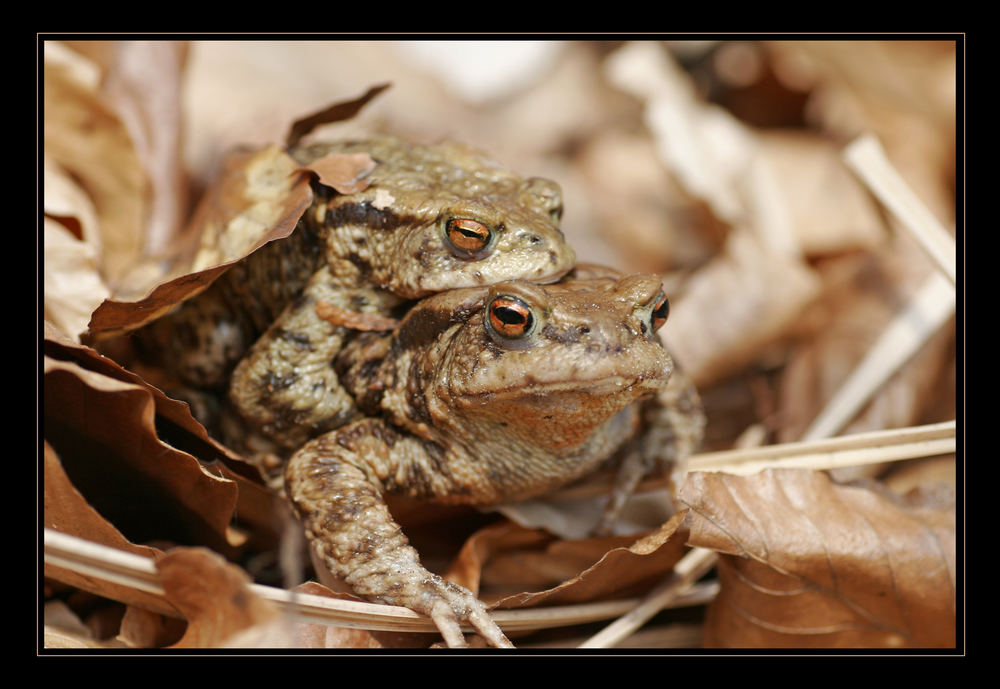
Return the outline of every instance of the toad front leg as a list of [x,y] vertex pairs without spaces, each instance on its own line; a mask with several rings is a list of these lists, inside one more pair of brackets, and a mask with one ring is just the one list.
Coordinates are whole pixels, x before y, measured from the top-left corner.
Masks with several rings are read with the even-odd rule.
[[[258,431],[281,451],[289,452],[299,447],[309,439],[344,424],[356,415],[354,399],[340,384],[332,363],[350,329],[387,328],[395,322],[385,316],[400,301],[398,297],[374,288],[344,288],[339,286],[325,266],[310,279],[302,294],[289,304],[268,330],[260,337],[234,371],[230,383],[230,401],[247,428]],[[330,316],[331,312],[340,315],[340,319]],[[248,443],[237,443],[237,447],[245,447]]]
[[485,606],[471,592],[426,570],[389,512],[382,496],[383,491],[397,491],[424,498],[447,495],[454,487],[422,440],[398,433],[379,419],[365,418],[313,440],[291,457],[285,474],[285,488],[305,526],[308,538],[330,571],[350,585],[358,594],[375,601],[406,607],[431,617],[450,648],[466,646],[459,624],[469,622],[493,647],[513,647],[486,611]]
[[625,505],[643,478],[655,472],[672,473],[682,470],[685,460],[697,450],[703,438],[706,420],[700,398],[695,387],[683,370],[675,366],[667,386],[651,399],[645,401],[642,407],[642,430],[618,452],[619,465],[604,513],[593,533],[602,535],[613,533],[614,524]]

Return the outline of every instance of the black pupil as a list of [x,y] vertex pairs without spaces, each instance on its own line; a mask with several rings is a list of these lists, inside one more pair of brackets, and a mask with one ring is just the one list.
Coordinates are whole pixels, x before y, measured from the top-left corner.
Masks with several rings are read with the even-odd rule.
[[519,325],[527,322],[527,315],[513,308],[502,306],[498,306],[495,310],[496,317],[505,324],[510,325]]
[[669,311],[669,302],[665,299],[664,298],[654,311],[654,318],[659,319],[666,319]]

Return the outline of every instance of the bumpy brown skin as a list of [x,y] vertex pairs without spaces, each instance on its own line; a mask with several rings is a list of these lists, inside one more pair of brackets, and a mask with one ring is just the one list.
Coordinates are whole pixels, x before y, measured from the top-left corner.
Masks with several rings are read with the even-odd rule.
[[[384,313],[395,303],[449,289],[491,284],[507,279],[554,282],[571,268],[576,258],[557,225],[562,212],[561,192],[555,183],[541,178],[522,178],[471,148],[453,142],[427,146],[411,145],[389,136],[358,141],[317,144],[289,151],[303,166],[333,153],[367,153],[377,162],[364,191],[344,195],[315,182],[316,199],[289,238],[270,243],[232,268],[204,292],[149,328],[165,361],[184,384],[200,389],[230,386],[229,397],[244,426],[258,430],[279,450],[290,451],[305,439],[342,422],[351,415],[336,402],[347,398],[327,365],[340,348],[346,330],[317,316],[315,303],[323,302],[347,309]],[[447,228],[450,219],[474,220],[490,231],[487,245],[478,250],[454,245]],[[240,445],[236,436],[226,439]]]
[[[669,437],[685,451],[701,438],[701,414],[694,394],[668,388],[673,363],[657,337],[651,313],[661,293],[658,277],[631,276],[618,279],[569,280],[548,287],[521,281],[507,282],[488,288],[456,290],[426,299],[413,307],[392,337],[368,333],[350,342],[341,354],[338,371],[366,417],[311,441],[291,458],[285,476],[286,489],[303,521],[312,544],[328,568],[367,598],[408,607],[432,617],[450,646],[465,645],[459,624],[468,622],[494,646],[510,644],[473,594],[427,571],[386,508],[382,495],[388,491],[444,502],[489,505],[538,495],[588,473],[621,450],[636,456],[632,468],[675,459],[674,448],[664,450],[657,443]],[[530,332],[500,332],[493,307],[513,298],[531,312]],[[682,399],[693,405],[678,416],[658,405]],[[674,426],[665,432],[645,425],[670,422]],[[631,491],[630,479],[621,483]]]

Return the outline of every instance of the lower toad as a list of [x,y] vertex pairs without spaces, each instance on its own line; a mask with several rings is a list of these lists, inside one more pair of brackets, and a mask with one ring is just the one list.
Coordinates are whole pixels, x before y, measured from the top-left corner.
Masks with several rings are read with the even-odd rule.
[[697,394],[673,373],[674,364],[655,333],[665,320],[668,306],[658,277],[646,275],[615,276],[599,271],[549,286],[514,280],[489,287],[453,290],[423,300],[410,310],[394,333],[363,333],[346,345],[336,361],[337,374],[364,416],[309,442],[291,457],[284,477],[286,489],[322,562],[359,594],[376,601],[403,606],[432,617],[449,647],[465,646],[461,625],[468,623],[493,646],[512,645],[474,594],[426,570],[387,508],[382,494],[392,493],[456,504],[490,505],[537,496],[593,471],[607,460],[618,461],[619,477],[605,517],[610,520],[643,473],[670,465],[693,451],[701,438],[703,419]]

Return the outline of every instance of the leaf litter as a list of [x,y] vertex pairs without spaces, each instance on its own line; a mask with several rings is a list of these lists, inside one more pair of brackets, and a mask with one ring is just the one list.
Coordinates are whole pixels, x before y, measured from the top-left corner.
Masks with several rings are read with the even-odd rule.
[[[175,225],[164,198],[185,209],[184,185],[167,183],[178,175],[207,180],[209,170],[178,167],[180,143],[154,157],[134,137],[127,110],[144,113],[156,98],[179,99],[185,84],[215,83],[218,96],[189,104],[183,119],[150,120],[159,141],[209,141],[219,160],[228,84],[238,84],[239,44],[172,43],[143,52],[128,42],[45,43],[45,362],[44,525],[167,564],[177,586],[160,597],[46,564],[50,604],[78,589],[124,606],[115,643],[131,647],[218,647],[394,648],[426,646],[434,636],[294,625],[247,592],[250,579],[278,584],[283,507],[242,459],[207,435],[185,407],[159,392],[154,374],[134,369],[115,340],[203,290],[228,267],[268,241],[281,241],[310,202],[308,178],[345,190],[362,183],[373,161],[333,159],[300,170],[276,142],[305,138],[313,128],[391,130],[427,140],[456,135],[502,156],[512,167],[558,178],[567,197],[566,233],[581,259],[662,274],[673,304],[664,340],[701,389],[710,418],[708,449],[729,448],[754,427],[760,443],[794,441],[910,293],[933,269],[894,219],[886,217],[837,156],[844,144],[864,130],[877,133],[902,173],[939,218],[954,221],[954,42],[831,42],[562,44],[550,72],[524,100],[603,94],[577,126],[526,107],[477,108],[454,94],[426,99],[443,75],[412,71],[387,90],[332,75],[283,42],[265,44],[276,66],[309,76],[311,91],[295,93],[296,83],[272,83],[258,130],[230,143],[273,142],[228,153],[200,201],[169,242],[152,236]],[[719,594],[703,613],[704,644],[710,648],[953,647],[958,579],[954,505],[909,463],[905,485],[918,491],[898,499],[885,492],[893,471],[878,468],[876,490],[832,482],[821,472],[768,471],[749,477],[694,473],[680,490],[689,511],[639,524],[637,533],[604,539],[572,538],[485,514],[403,506],[400,520],[429,562],[500,608],[566,605],[641,595],[664,579],[689,547],[717,549]],[[865,408],[853,429],[884,428],[955,418],[955,329],[952,322],[921,350]],[[133,92],[127,109],[101,79],[122,74],[121,55],[179,78],[156,95]],[[332,44],[310,46],[336,61],[363,49],[368,66],[397,64],[391,44]],[[767,79],[734,82],[723,66],[734,45],[768,67]],[[955,459],[944,457],[925,477],[955,481]],[[517,637],[517,645],[550,647],[561,631]],[[331,94],[359,93],[364,96],[327,107]],[[342,596],[317,583],[307,583],[309,593]],[[863,54],[887,80],[871,79]],[[771,98],[743,98],[766,84]],[[530,137],[502,139],[520,126]]]

